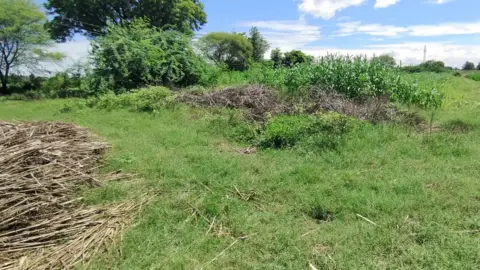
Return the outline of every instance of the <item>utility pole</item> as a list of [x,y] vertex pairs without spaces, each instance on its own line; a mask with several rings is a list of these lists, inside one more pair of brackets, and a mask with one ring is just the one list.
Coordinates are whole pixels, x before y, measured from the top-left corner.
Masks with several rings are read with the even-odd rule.
[[424,48],[424,52],[423,63],[427,62],[426,61],[427,47],[426,44]]

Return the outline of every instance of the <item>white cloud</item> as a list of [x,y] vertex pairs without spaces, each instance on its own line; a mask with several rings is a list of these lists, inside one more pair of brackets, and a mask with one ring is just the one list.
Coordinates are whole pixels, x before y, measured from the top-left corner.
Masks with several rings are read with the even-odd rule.
[[40,63],[42,70],[53,73],[65,70],[71,67],[76,64],[81,64],[86,63],[90,48],[90,42],[87,40],[82,39],[82,40],[73,41],[62,43],[58,43],[48,50],[63,53],[65,56],[64,60],[54,63],[52,62]]
[[346,36],[358,34],[364,34],[374,36],[396,37],[402,35],[428,37],[436,36],[453,35],[480,34],[480,22],[447,23],[434,25],[414,25],[405,27],[388,25],[374,24],[363,24],[357,21],[358,22],[349,22],[336,24],[340,29],[336,32],[337,36]]
[[340,28],[337,32],[337,36],[347,36],[357,34],[365,34],[375,36],[379,36],[394,37],[399,35],[408,31],[408,29],[404,27],[400,27],[387,25],[375,24],[363,24],[358,21],[356,22],[352,22],[340,23],[336,25]]
[[321,28],[318,26],[310,25],[301,17],[298,21],[255,21],[240,23],[239,26],[246,27],[252,27],[254,26],[260,29],[262,34],[270,43],[272,48],[280,47],[289,50],[296,48],[305,46],[312,42],[319,40],[321,37]]
[[[399,2],[401,0],[376,0],[376,2],[374,6],[376,8],[385,8],[395,4]],[[443,0],[438,0],[441,1]]]
[[444,61],[447,66],[461,67],[467,60],[476,63],[480,62],[480,45],[467,45],[447,43],[420,43],[414,42],[412,43],[400,43],[376,45],[372,45],[351,49],[342,49],[331,47],[309,47],[301,48],[303,51],[311,55],[318,56],[322,56],[334,53],[356,55],[366,55],[371,58],[374,55],[387,54],[392,55],[398,62],[402,61],[402,65],[420,64],[423,60],[423,54],[424,46],[427,45],[427,59]]
[[480,21],[476,22],[468,23],[467,22],[463,23],[447,23],[435,25],[415,25],[409,27],[409,35],[414,36],[436,36],[451,35],[474,34],[480,34]]
[[336,12],[351,6],[356,6],[360,5],[367,0],[302,0],[298,7],[301,12],[305,13],[310,14],[317,18],[322,18],[328,20],[335,16]]

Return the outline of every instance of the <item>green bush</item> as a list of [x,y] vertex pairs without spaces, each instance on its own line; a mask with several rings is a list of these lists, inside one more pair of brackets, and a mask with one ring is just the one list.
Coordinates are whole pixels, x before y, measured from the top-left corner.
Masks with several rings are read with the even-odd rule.
[[157,86],[138,90],[133,92],[116,95],[112,92],[110,92],[102,96],[96,98],[92,98],[87,101],[87,104],[91,107],[98,107],[96,108],[111,110],[116,109],[129,108],[141,112],[152,112],[165,106],[173,102],[173,97],[170,90],[164,87]]
[[341,144],[344,134],[348,133],[349,122],[348,118],[342,115],[335,113],[328,113],[316,115],[281,115],[273,118],[267,123],[259,146],[266,148],[285,148],[298,146],[305,149],[335,149]]
[[425,62],[418,65],[402,67],[401,70],[411,73],[428,72],[432,72],[436,73],[447,72],[451,71],[451,68],[447,68],[444,63],[444,62],[440,61],[430,60]]
[[118,25],[110,25],[107,34],[94,40],[92,44],[92,69],[88,75],[87,81],[84,85],[93,92],[98,91],[113,91],[117,94],[148,85],[183,86],[194,84],[198,82],[209,83],[212,76],[203,74],[208,65],[202,59],[195,54],[191,45],[191,38],[179,32],[173,31],[164,31],[150,25],[148,21],[141,19],[136,19],[126,26]]
[[473,73],[466,76],[466,77],[472,80],[476,81],[480,81],[480,73]]

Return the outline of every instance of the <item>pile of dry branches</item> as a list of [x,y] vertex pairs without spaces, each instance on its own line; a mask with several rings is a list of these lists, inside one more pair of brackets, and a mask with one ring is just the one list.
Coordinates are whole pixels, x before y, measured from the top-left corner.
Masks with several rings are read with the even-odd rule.
[[92,137],[86,130],[73,124],[40,122],[15,124],[0,122],[0,269],[34,269],[69,268],[79,262],[88,260],[103,245],[112,240],[134,213],[137,206],[133,204],[124,204],[113,207],[84,207],[75,193],[79,188],[98,186],[104,181],[122,179],[122,174],[115,173],[102,178],[102,182],[93,174],[99,160],[107,145],[103,143],[91,141]]
[[289,108],[280,101],[275,91],[260,85],[248,85],[244,86],[232,87],[199,95],[188,93],[184,93],[176,97],[177,100],[191,105],[214,106],[238,109],[243,109],[247,110],[247,116],[253,120],[260,121],[265,120],[268,114],[276,114],[288,112]]

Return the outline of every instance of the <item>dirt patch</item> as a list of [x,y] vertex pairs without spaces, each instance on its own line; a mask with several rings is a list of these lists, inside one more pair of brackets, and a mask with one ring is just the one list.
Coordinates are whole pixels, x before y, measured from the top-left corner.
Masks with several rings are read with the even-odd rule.
[[244,86],[231,87],[220,90],[202,94],[198,93],[183,93],[177,96],[176,100],[192,105],[225,107],[223,108],[243,109],[247,111],[247,117],[256,121],[263,121],[267,118],[269,114],[276,115],[274,114],[286,113],[289,111],[290,107],[283,103],[281,101],[275,91],[266,87],[259,85],[248,85]]
[[99,249],[108,245],[121,233],[122,229],[132,218],[139,204],[127,203],[114,206],[94,207],[85,207],[75,193],[79,188],[100,186],[107,181],[123,179],[126,175],[115,173],[100,177],[94,173],[102,154],[108,147],[105,143],[92,141],[93,137],[87,130],[72,124],[39,122],[15,124],[0,122],[0,217],[0,269],[37,269],[72,268],[76,263],[88,261]]

